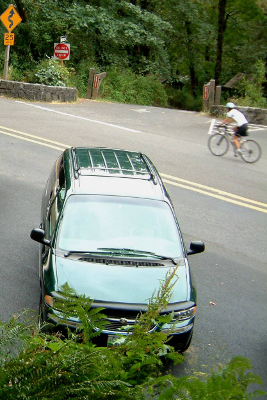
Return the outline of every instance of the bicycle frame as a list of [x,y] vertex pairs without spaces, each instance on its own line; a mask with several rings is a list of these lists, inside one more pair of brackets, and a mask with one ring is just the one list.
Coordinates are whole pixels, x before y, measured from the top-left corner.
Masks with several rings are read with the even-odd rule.
[[[234,152],[236,151],[236,146],[233,139],[234,133],[231,128],[227,125],[223,125],[217,124],[214,126],[217,130],[217,132],[225,136],[227,139],[232,145]],[[240,136],[238,139],[241,144],[244,140],[245,139],[240,140],[241,138]]]

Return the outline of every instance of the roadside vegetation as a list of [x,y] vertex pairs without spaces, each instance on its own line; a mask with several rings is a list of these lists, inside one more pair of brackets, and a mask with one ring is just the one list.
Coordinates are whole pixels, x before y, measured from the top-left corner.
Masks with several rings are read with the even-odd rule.
[[33,322],[36,317],[29,318],[30,314],[26,312],[14,317],[7,323],[0,323],[0,399],[24,400],[55,399],[59,400],[76,399],[97,399],[168,400],[174,399],[187,400],[203,400],[234,399],[250,400],[267,393],[259,390],[251,391],[251,384],[258,386],[262,383],[260,377],[250,372],[251,368],[249,360],[241,357],[235,357],[225,366],[218,366],[217,370],[207,374],[200,373],[180,378],[176,378],[166,372],[171,363],[181,363],[184,357],[168,345],[167,335],[162,332],[146,333],[154,321],[165,322],[173,316],[160,317],[159,313],[164,309],[170,297],[176,270],[172,272],[166,275],[166,280],[162,282],[159,291],[151,297],[147,313],[141,314],[132,334],[124,338],[118,336],[117,345],[110,347],[96,347],[93,343],[97,335],[92,326],[103,327],[104,309],[91,309],[92,300],[85,297],[78,298],[68,286],[64,287],[64,297],[55,305],[69,315],[77,315],[82,323],[81,330],[74,332],[65,332],[64,336],[59,332],[53,331],[49,325],[38,327]]
[[[236,99],[239,105],[266,107],[267,87],[266,83],[267,19],[266,0],[218,0],[214,1],[182,0],[177,1],[163,0],[80,0],[76,2],[68,0],[17,0],[13,2],[23,21],[15,29],[15,45],[11,46],[9,76],[12,80],[59,85],[74,86],[78,88],[80,97],[86,97],[89,69],[95,67],[96,73],[107,72],[101,87],[101,99],[118,102],[197,110],[201,110],[203,85],[214,78],[217,85],[224,85],[237,74],[243,73],[244,78],[237,88],[230,90],[223,89],[223,99]],[[71,58],[62,65],[59,60],[52,60],[54,45],[62,35],[66,37],[71,46]],[[0,65],[4,66],[5,48],[1,40],[0,47]],[[0,14],[4,12],[9,5],[6,1],[0,0]],[[0,23],[0,36],[4,36],[5,26]]]

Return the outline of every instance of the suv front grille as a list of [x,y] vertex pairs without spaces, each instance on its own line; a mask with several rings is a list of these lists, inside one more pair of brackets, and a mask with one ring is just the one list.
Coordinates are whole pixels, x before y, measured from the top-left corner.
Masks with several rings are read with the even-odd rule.
[[[107,322],[105,326],[104,331],[107,331],[120,334],[132,332],[131,331],[131,327],[132,327],[136,324],[138,317],[140,313],[139,311],[123,310],[110,309],[106,309],[102,312],[108,317],[104,320]],[[150,331],[154,330],[156,326],[155,324],[150,327]]]

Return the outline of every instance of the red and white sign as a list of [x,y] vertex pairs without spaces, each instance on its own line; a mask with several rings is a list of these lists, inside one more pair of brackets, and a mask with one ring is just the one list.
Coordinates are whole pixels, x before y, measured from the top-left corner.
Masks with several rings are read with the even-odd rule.
[[203,90],[203,98],[204,100],[208,100],[209,96],[209,85],[204,85]]
[[68,43],[55,43],[54,46],[54,57],[61,60],[69,60],[70,58],[70,44]]
[[93,84],[94,88],[96,88],[97,90],[99,82],[99,77],[100,76],[96,75],[94,77],[94,86]]

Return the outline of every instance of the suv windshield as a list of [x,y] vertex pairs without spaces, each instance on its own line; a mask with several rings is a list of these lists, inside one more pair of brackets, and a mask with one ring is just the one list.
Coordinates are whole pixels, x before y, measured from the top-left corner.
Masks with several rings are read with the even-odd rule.
[[66,203],[57,238],[56,248],[68,251],[96,251],[101,248],[126,248],[155,253],[174,258],[179,258],[183,257],[178,229],[171,210],[168,204],[162,201],[146,199],[122,197],[87,195],[71,195]]

